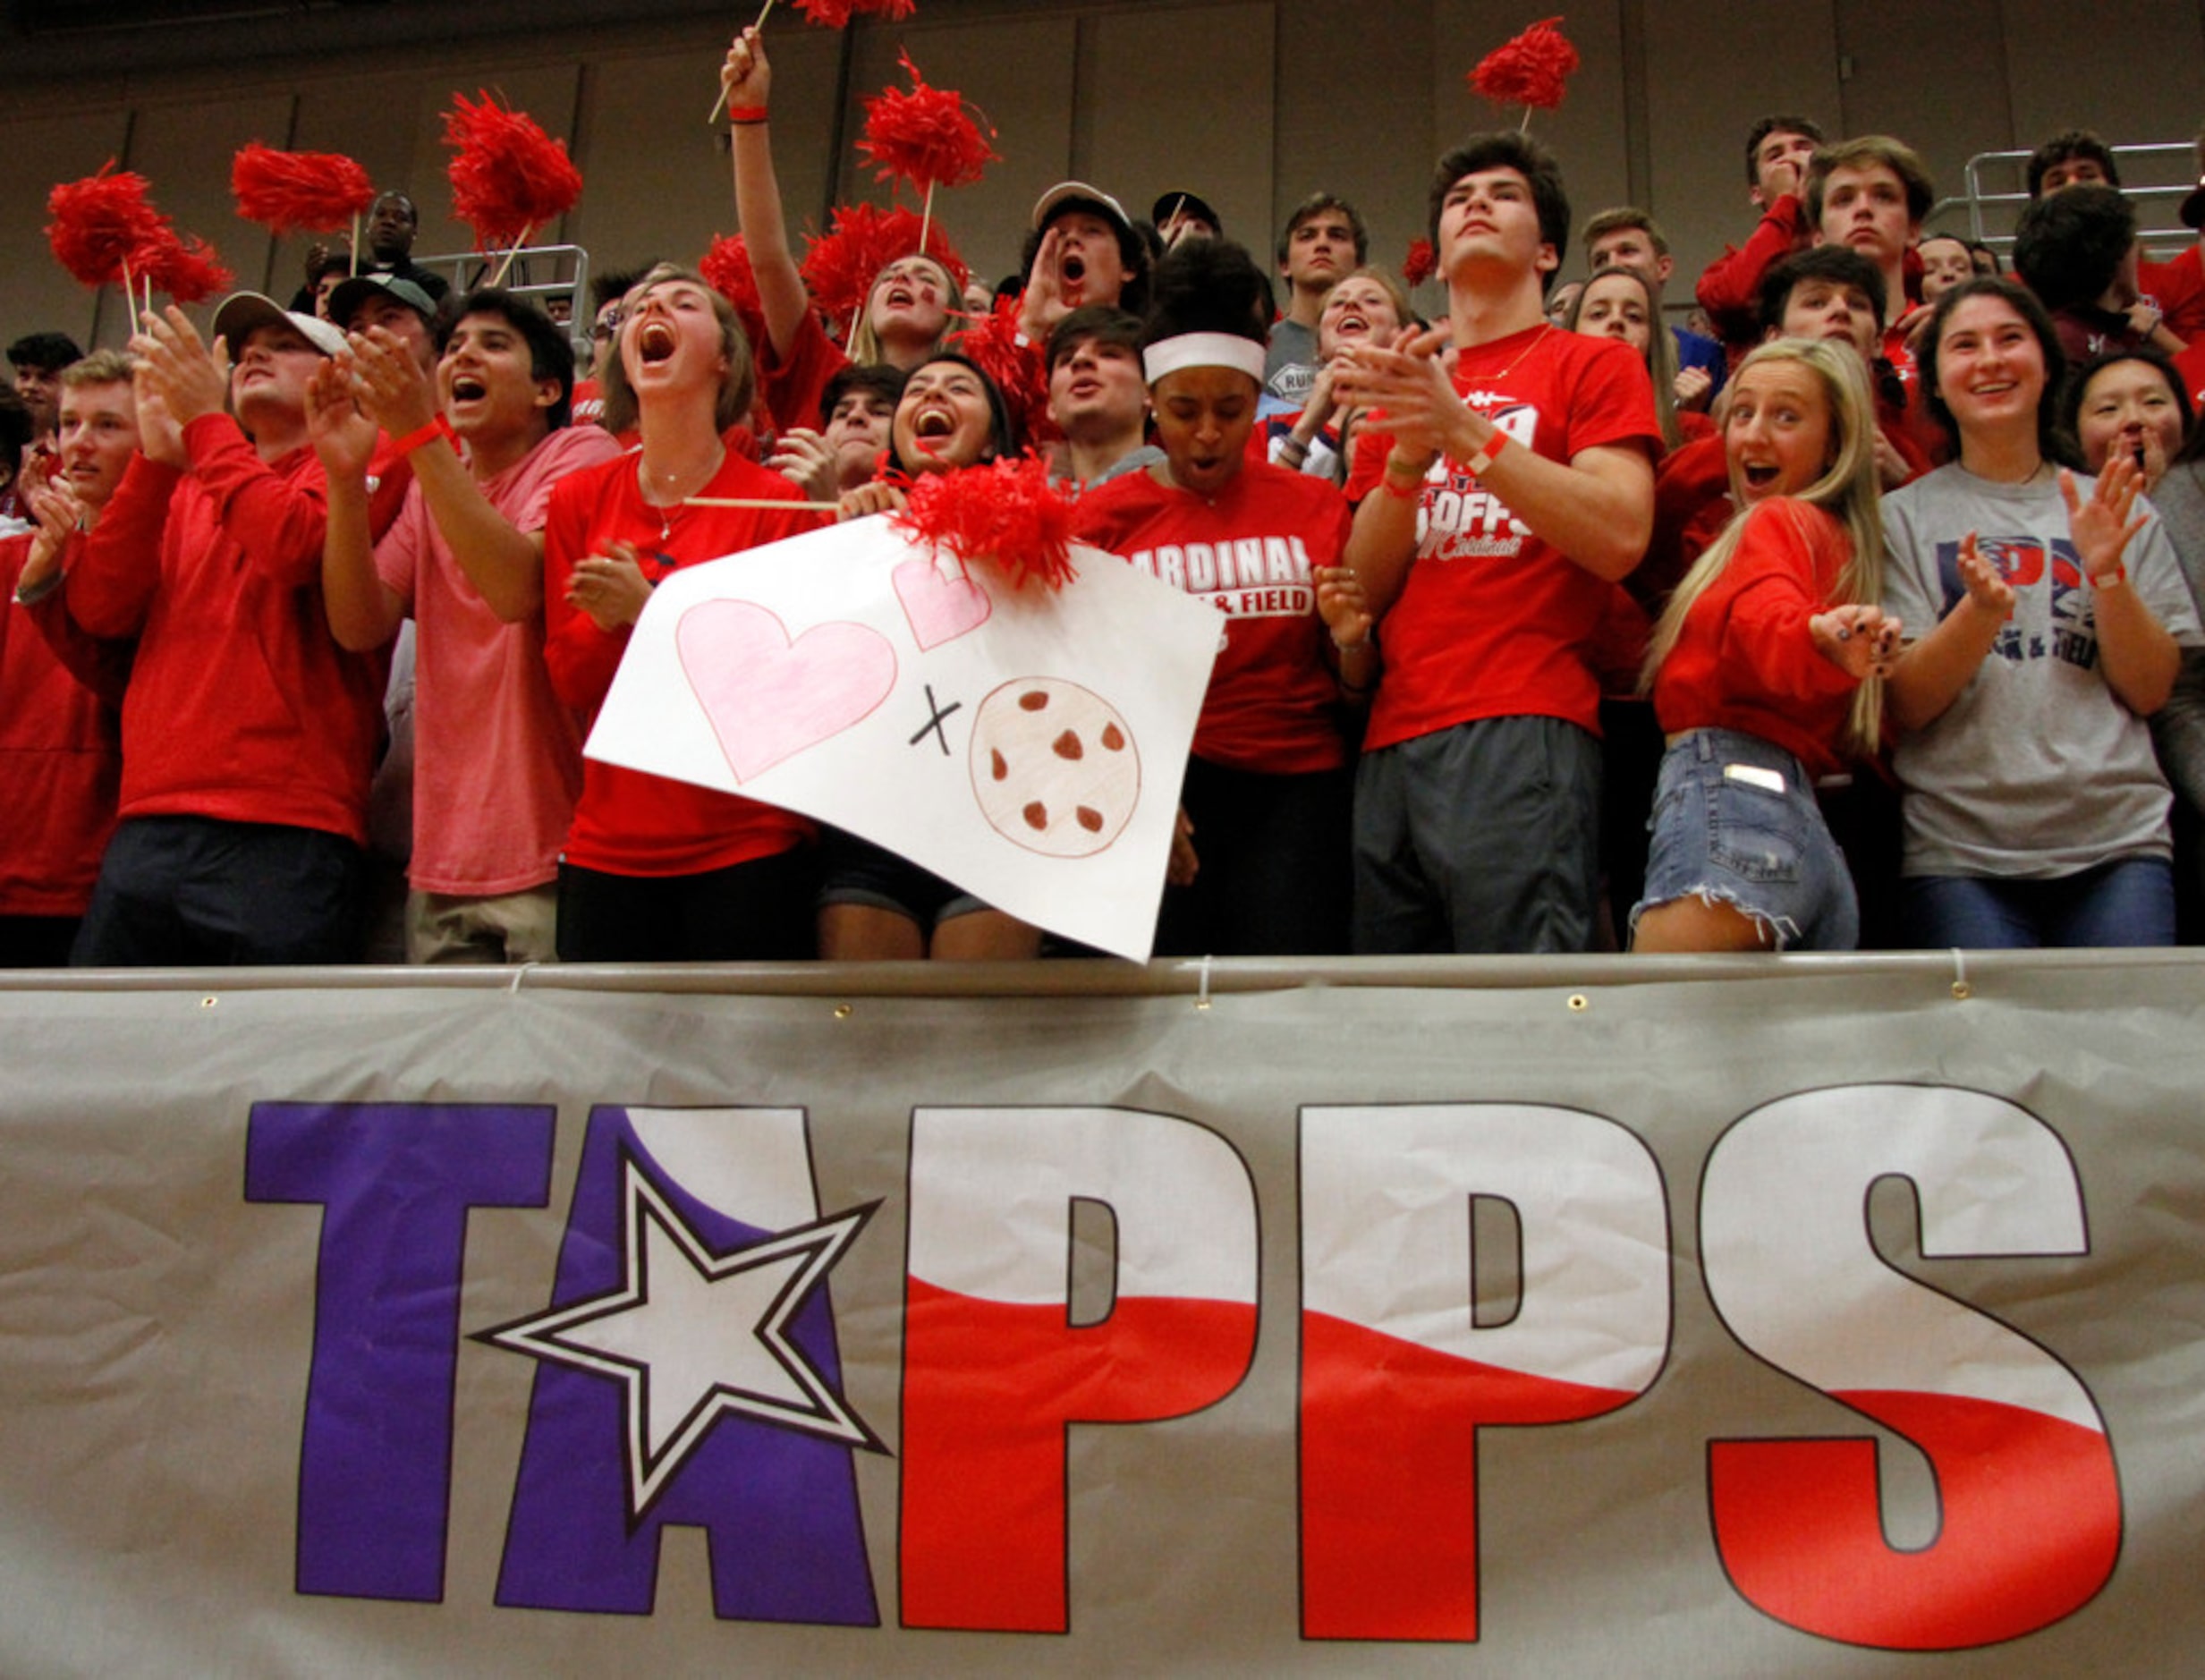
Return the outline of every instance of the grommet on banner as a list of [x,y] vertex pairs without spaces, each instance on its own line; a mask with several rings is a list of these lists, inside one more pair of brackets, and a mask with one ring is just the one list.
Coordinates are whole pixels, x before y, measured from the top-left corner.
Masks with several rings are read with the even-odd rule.
[[1572,994],[1567,1000],[1567,1007],[1573,1013],[1584,1013],[1590,1009],[1590,999],[1585,994]]
[[199,1006],[204,1010],[213,1009],[218,1006],[218,997],[210,995],[201,998]]
[[1951,992],[1955,1000],[1964,1001],[1972,997],[1972,988],[1966,978],[1964,952],[1956,946],[1949,950],[1954,962],[1955,977],[1951,987]]
[[850,1019],[854,1014],[854,1005],[848,1002],[837,1003],[833,1011],[833,1017],[838,1021]]

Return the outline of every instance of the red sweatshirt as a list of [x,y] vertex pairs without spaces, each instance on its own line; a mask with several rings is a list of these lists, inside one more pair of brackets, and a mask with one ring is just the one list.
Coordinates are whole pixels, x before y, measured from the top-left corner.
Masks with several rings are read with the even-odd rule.
[[[115,689],[104,698],[75,673],[91,674],[103,649],[70,625],[65,614],[47,614],[10,601],[33,538],[23,534],[0,542],[0,916],[75,916],[86,910],[108,837],[114,825],[121,759]],[[49,647],[46,634],[50,625],[64,647]]]
[[[184,428],[189,472],[135,456],[94,530],[73,556],[64,591],[69,615],[95,637],[140,639],[137,660],[123,703],[121,816],[187,815],[311,828],[365,842],[367,788],[381,737],[388,654],[350,655],[330,635],[320,586],[327,483],[318,458],[305,446],[267,464],[230,416],[209,413]],[[403,463],[377,459],[369,521],[377,536],[394,519],[411,475]]]
[[1794,753],[1811,776],[1832,775],[1844,767],[1843,738],[1857,682],[1814,649],[1807,621],[1834,604],[1836,581],[1851,556],[1844,526],[1832,515],[1791,498],[1777,496],[1752,508],[1729,563],[1691,607],[1677,640],[1657,675],[1652,698],[1664,732],[1673,734],[1697,727],[1721,727],[1756,736]]

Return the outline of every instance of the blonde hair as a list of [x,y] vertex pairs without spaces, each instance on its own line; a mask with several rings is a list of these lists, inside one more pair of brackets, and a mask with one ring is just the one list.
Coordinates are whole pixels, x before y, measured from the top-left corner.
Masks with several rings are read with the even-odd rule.
[[[1785,338],[1761,344],[1743,361],[1729,383],[1732,391],[1756,365],[1785,361],[1803,365],[1817,376],[1829,411],[1835,440],[1834,459],[1819,478],[1791,498],[1832,514],[1845,528],[1850,554],[1834,585],[1835,604],[1875,603],[1881,599],[1884,539],[1880,513],[1880,482],[1875,458],[1877,414],[1862,360],[1851,347],[1827,341]],[[1690,610],[1725,570],[1739,546],[1745,523],[1755,510],[1744,507],[1677,584],[1654,629],[1641,680],[1641,692],[1650,691],[1659,667],[1675,647]],[[1882,680],[1871,676],[1861,683],[1853,705],[1848,733],[1852,745],[1863,753],[1875,751],[1881,737]],[[1731,465],[1731,494],[1743,501],[1734,458]]]
[[1577,332],[1579,319],[1594,286],[1612,277],[1626,278],[1639,286],[1645,301],[1649,332],[1645,359],[1652,386],[1658,426],[1666,451],[1677,449],[1683,441],[1676,416],[1674,387],[1677,373],[1675,337],[1664,321],[1659,294],[1647,276],[1633,267],[1613,264],[1589,276],[1568,307],[1564,324],[1566,330]]
[[946,347],[950,335],[959,326],[956,311],[961,306],[961,288],[946,265],[929,253],[913,250],[884,264],[869,286],[848,349],[849,361],[859,365],[880,364],[887,361],[871,318],[873,302],[891,267],[912,258],[925,262],[935,270],[941,281],[946,314],[943,328],[913,369]]

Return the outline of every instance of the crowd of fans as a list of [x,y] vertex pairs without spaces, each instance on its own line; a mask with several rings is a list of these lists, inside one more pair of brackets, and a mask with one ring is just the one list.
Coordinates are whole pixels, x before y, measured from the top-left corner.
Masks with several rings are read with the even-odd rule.
[[123,352],[36,332],[9,345],[16,396],[1,395],[0,965],[589,961],[1030,957],[1055,947],[1037,930],[879,846],[780,809],[582,758],[580,745],[653,586],[674,569],[901,505],[916,479],[1033,450],[1073,496],[1079,538],[1219,608],[1225,632],[1184,777],[1158,946],[1181,955],[2167,945],[2194,914],[2196,802],[2205,797],[2205,280],[2197,249],[2147,264],[2111,151],[2085,131],[2057,135],[2033,155],[2008,278],[1990,250],[1921,230],[1935,194],[1921,159],[1888,136],[1831,139],[1802,115],[1765,117],[1743,148],[1754,226],[1699,277],[1692,327],[1669,324],[1673,258],[1654,219],[1627,206],[1573,224],[1556,159],[1520,132],[1474,135],[1435,168],[1428,229],[1443,307],[1427,322],[1337,195],[1310,196],[1259,261],[1195,191],[1166,192],[1144,222],[1084,182],[1044,193],[987,354],[967,337],[995,300],[916,249],[885,264],[852,321],[826,320],[791,250],[773,164],[771,65],[751,30],[724,61],[735,202],[755,286],[739,303],[675,263],[600,279],[589,367],[537,304],[493,286],[459,294],[411,260],[412,201],[386,192],[370,220],[368,260],[318,251],[291,306],[240,293],[199,332],[180,310],[145,316]]

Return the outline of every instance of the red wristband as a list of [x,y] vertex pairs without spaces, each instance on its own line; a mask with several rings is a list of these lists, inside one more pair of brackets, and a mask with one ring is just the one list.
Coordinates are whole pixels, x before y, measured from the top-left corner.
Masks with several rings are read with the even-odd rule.
[[454,453],[458,453],[458,441],[446,418],[440,412],[431,421],[402,437],[393,440],[393,459],[406,457],[425,444],[440,436],[452,444]]
[[768,117],[768,107],[760,106],[729,107],[725,114],[731,123],[737,125],[747,125],[765,123]]

